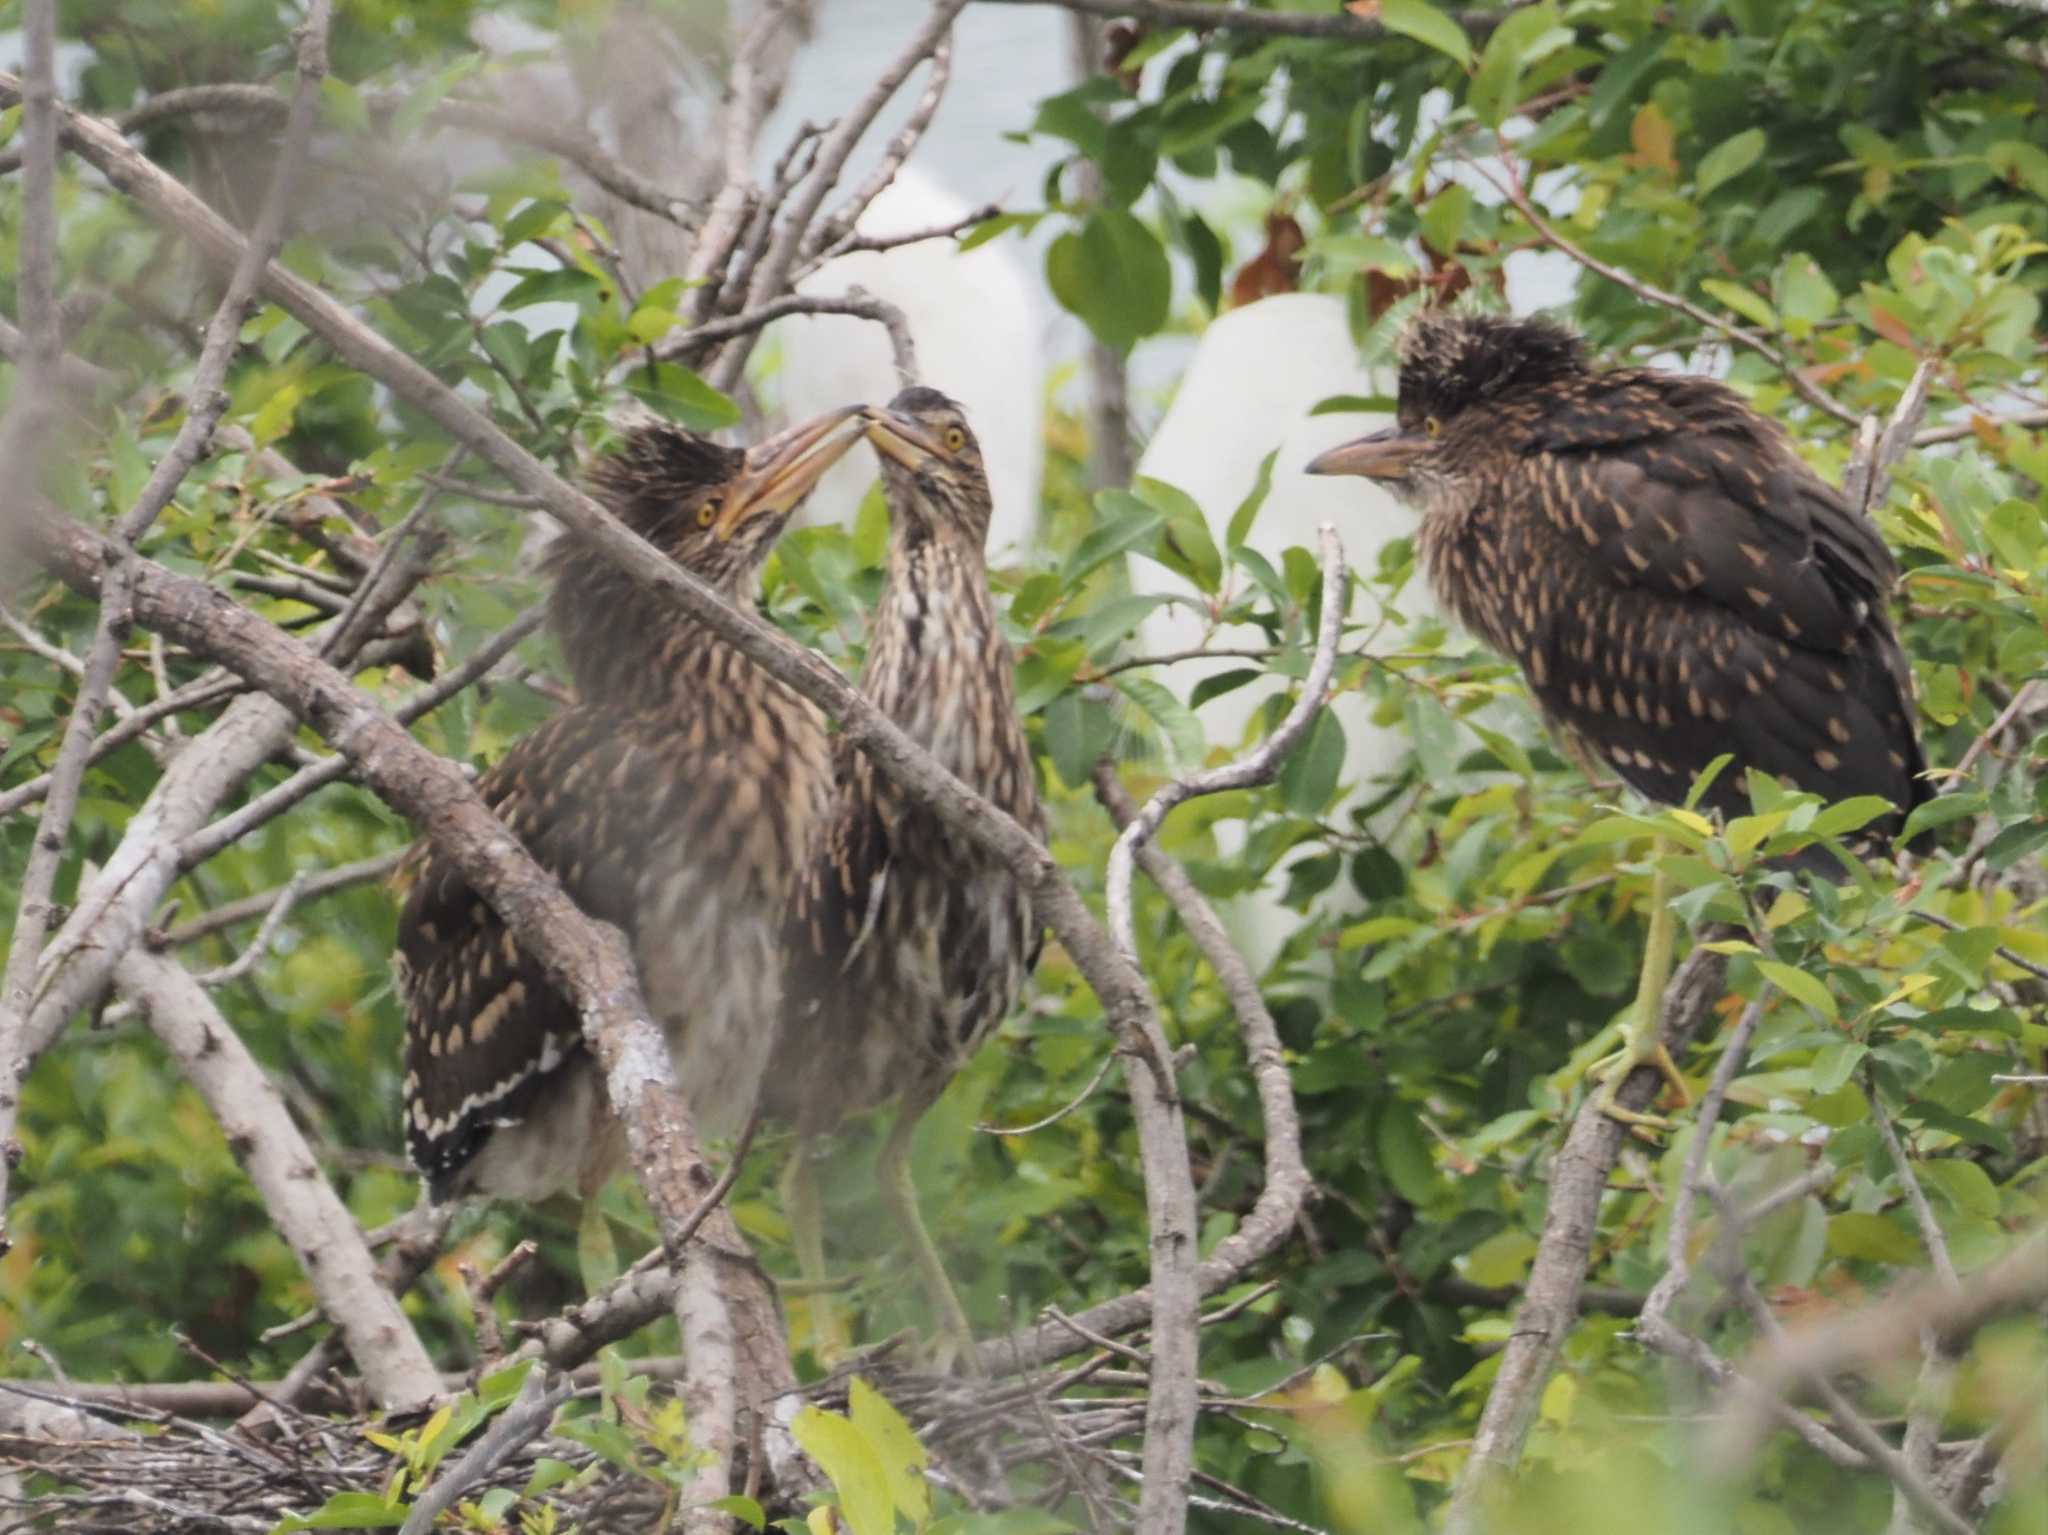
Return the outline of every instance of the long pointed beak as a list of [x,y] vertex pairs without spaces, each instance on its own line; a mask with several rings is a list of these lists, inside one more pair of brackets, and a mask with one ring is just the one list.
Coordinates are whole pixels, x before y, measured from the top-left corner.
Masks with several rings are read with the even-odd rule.
[[1310,461],[1303,472],[1320,475],[1353,475],[1376,479],[1400,479],[1415,461],[1433,450],[1434,442],[1428,437],[1393,425],[1330,449]]
[[713,533],[721,540],[727,539],[745,521],[762,512],[789,513],[807,496],[824,474],[862,435],[863,407],[851,406],[832,411],[762,441],[748,450],[740,477],[727,497]]
[[864,412],[866,437],[878,451],[913,471],[928,470],[943,462],[946,456],[943,444],[917,419],[884,407],[868,407]]

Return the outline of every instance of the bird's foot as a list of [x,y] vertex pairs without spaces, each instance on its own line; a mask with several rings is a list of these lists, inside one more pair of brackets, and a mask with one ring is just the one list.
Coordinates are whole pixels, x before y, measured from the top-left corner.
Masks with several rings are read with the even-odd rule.
[[1653,1037],[1645,1041],[1630,1039],[1624,1048],[1595,1063],[1588,1072],[1589,1079],[1600,1082],[1601,1087],[1596,1103],[1601,1112],[1638,1134],[1672,1129],[1672,1121],[1655,1114],[1630,1109],[1618,1102],[1619,1090],[1639,1066],[1652,1066],[1677,1091],[1682,1107],[1689,1107],[1692,1100],[1689,1088],[1668,1050],[1659,1039]]

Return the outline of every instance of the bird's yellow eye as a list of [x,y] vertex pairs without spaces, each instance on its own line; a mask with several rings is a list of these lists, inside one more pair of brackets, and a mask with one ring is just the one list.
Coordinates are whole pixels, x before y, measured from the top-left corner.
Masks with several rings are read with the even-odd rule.
[[1433,416],[1427,416],[1424,422],[1424,427],[1428,436],[1433,438],[1439,435],[1442,429],[1440,420]]
[[956,453],[963,449],[966,443],[966,434],[963,429],[957,426],[953,426],[946,429],[943,435],[943,443],[948,451]]
[[702,528],[710,528],[717,518],[721,507],[720,498],[711,498],[700,506],[696,519],[698,526]]

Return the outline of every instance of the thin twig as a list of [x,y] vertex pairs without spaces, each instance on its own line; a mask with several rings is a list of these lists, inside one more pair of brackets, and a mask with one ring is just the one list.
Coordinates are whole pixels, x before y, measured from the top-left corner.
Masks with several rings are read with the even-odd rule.
[[1286,757],[1304,737],[1324,705],[1335,668],[1343,615],[1343,594],[1346,571],[1341,543],[1333,525],[1323,524],[1318,531],[1322,557],[1321,623],[1313,658],[1299,698],[1280,725],[1257,748],[1233,762],[1171,781],[1156,791],[1118,838],[1108,859],[1104,899],[1113,930],[1128,960],[1135,964],[1137,955],[1132,912],[1133,865],[1137,849],[1154,837],[1171,810],[1193,798],[1271,781]]
[[[347,776],[351,767],[346,756],[338,753],[307,768],[179,842],[177,852],[180,868],[190,870],[291,808],[318,789]],[[390,713],[401,724],[410,724],[434,710],[492,670],[519,642],[539,628],[545,617],[545,608],[538,604],[520,614],[462,665],[447,672],[394,707]]]
[[[1382,40],[1389,36],[1381,23],[1344,10],[1323,13],[1301,10],[1261,9],[1231,5],[1190,3],[1186,0],[985,0],[990,3],[1013,5],[1053,5],[1065,10],[1112,20],[1127,18],[1159,27],[1182,27],[1199,32],[1237,32],[1253,37],[1276,38],[1283,37],[1365,42]],[[1463,11],[1448,13],[1476,43],[1489,35],[1502,17],[1498,11]]]
[[916,354],[906,318],[898,307],[855,288],[842,295],[789,294],[736,315],[707,321],[657,345],[653,354],[662,361],[691,356],[708,347],[738,336],[752,333],[780,319],[799,314],[852,316],[881,324],[888,333],[899,377],[913,381],[917,376]]
[[[285,886],[230,902],[162,932],[147,935],[152,947],[167,948],[186,945],[246,921],[262,918],[275,910]],[[401,848],[312,874],[295,876],[293,883],[302,883],[298,898],[303,901],[363,883],[386,879],[398,869],[409,851]]]
[[[784,291],[793,275],[807,235],[860,139],[912,72],[943,44],[966,0],[936,0],[922,25],[850,112],[843,117],[821,144],[816,164],[803,190],[796,196],[753,275],[747,291],[747,306],[754,310]],[[724,349],[707,376],[715,387],[729,390],[736,384],[750,348],[745,344]]]
[[573,1388],[565,1378],[549,1388],[545,1365],[533,1364],[517,1396],[497,1418],[482,1438],[444,1471],[417,1499],[400,1529],[400,1535],[427,1535],[458,1499],[489,1477],[498,1467],[546,1430],[558,1408],[569,1398]]
[[1580,265],[1648,302],[1680,312],[1768,359],[1804,399],[1833,418],[1854,425],[1861,421],[1858,413],[1826,393],[1806,378],[1792,357],[1760,335],[1677,294],[1664,290],[1617,266],[1602,261],[1562,235],[1537,212],[1519,176],[1507,163],[1503,146],[1502,176],[1498,178],[1479,161],[1464,156],[1466,165],[1502,193],[1543,241],[1565,254]]

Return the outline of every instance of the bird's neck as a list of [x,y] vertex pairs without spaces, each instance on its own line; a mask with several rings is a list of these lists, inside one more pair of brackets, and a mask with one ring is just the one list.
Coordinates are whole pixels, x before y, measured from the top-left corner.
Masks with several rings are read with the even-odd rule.
[[893,548],[872,626],[862,687],[875,704],[954,771],[972,782],[991,769],[993,721],[1015,721],[1012,657],[1002,636],[980,551],[942,534],[899,539]]
[[[621,710],[659,709],[700,698],[707,684],[724,677],[733,662],[748,664],[729,643],[689,616],[672,597],[620,574],[615,578],[557,586],[549,619],[583,702]],[[714,587],[729,604],[744,606],[737,582],[718,582]]]

